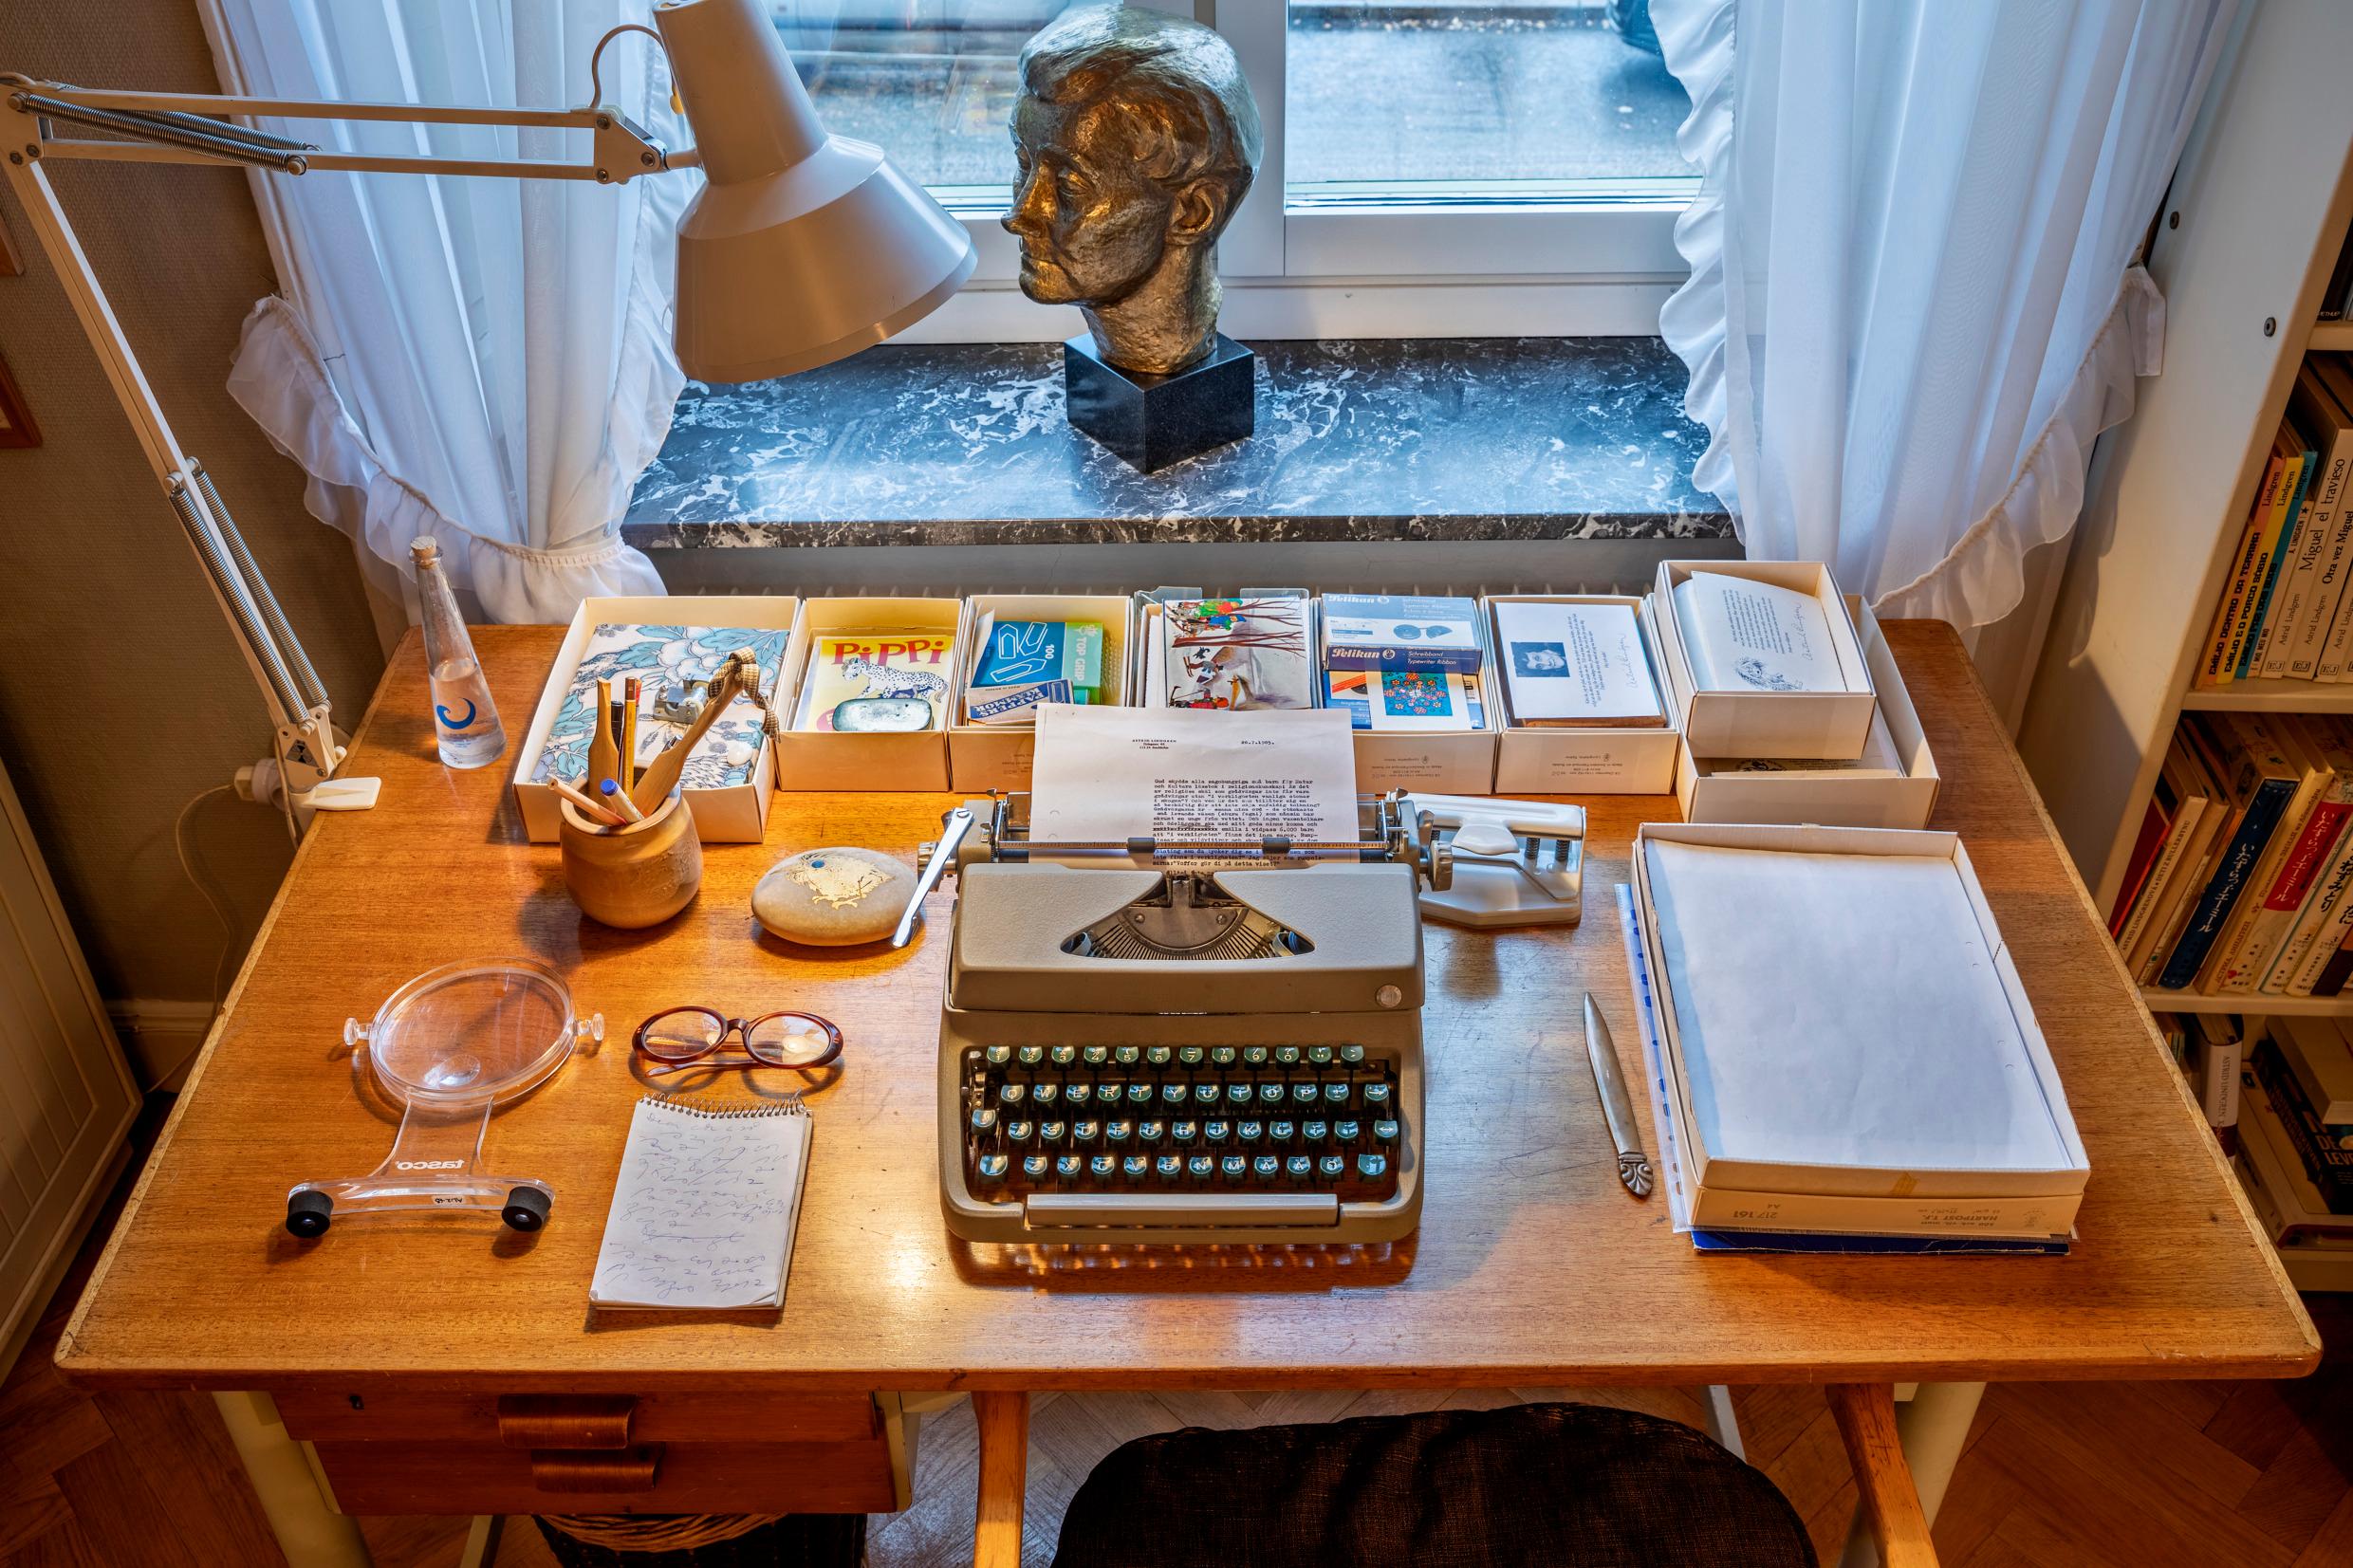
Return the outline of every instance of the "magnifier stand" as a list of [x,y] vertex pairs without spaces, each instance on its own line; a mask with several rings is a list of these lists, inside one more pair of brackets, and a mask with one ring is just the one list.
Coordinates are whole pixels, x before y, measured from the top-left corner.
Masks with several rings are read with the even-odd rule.
[[355,1078],[370,1079],[377,1096],[403,1110],[392,1150],[367,1175],[298,1184],[287,1194],[285,1228],[305,1240],[324,1234],[335,1216],[405,1211],[493,1212],[511,1229],[532,1233],[544,1227],[552,1206],[553,1189],[538,1179],[492,1173],[482,1165],[482,1145],[496,1108],[528,1094],[560,1068],[580,1041],[603,1039],[602,1014],[576,1018],[568,990],[554,971],[533,959],[446,966],[417,977],[393,994],[369,1024],[348,1020],[343,1042],[352,1048]]
[[413,1210],[491,1210],[516,1231],[530,1232],[542,1228],[551,1207],[552,1190],[546,1183],[528,1178],[490,1174],[481,1166],[481,1150],[494,1104],[488,1096],[473,1105],[441,1105],[412,1101],[404,1111],[392,1151],[374,1171],[363,1176],[300,1184],[289,1193],[287,1225],[291,1230],[298,1216],[316,1216],[316,1234],[325,1230],[329,1215]]

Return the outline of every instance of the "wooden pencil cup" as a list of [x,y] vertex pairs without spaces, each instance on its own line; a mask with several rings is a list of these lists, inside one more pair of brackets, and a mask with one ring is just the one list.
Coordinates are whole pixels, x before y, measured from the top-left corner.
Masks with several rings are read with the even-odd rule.
[[675,790],[643,821],[618,828],[602,828],[588,821],[569,802],[561,802],[560,849],[565,885],[582,911],[596,921],[620,929],[639,929],[659,924],[684,909],[698,894],[704,862],[691,810],[680,792]]

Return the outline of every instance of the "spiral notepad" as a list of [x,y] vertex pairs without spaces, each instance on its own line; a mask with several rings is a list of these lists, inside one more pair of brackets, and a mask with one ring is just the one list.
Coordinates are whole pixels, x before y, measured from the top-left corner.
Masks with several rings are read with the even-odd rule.
[[589,1295],[594,1307],[672,1310],[740,1310],[782,1307],[814,1123],[800,1103],[707,1108],[650,1096],[636,1106]]

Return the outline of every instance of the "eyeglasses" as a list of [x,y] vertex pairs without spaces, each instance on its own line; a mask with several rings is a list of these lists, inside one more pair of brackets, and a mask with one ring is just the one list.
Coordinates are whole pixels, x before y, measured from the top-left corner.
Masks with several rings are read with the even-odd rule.
[[[635,1034],[636,1050],[660,1064],[650,1071],[670,1072],[692,1066],[711,1068],[771,1066],[803,1069],[820,1068],[838,1061],[843,1047],[843,1034],[830,1021],[806,1012],[780,1011],[750,1019],[730,1018],[707,1007],[683,1007],[658,1013],[640,1024]],[[715,1056],[731,1038],[740,1034],[743,1043],[741,1056]]]
[[1427,626],[1409,624],[1399,624],[1392,627],[1392,635],[1405,640],[1417,640],[1424,636],[1436,638],[1445,636],[1456,631],[1456,627],[1443,624]]

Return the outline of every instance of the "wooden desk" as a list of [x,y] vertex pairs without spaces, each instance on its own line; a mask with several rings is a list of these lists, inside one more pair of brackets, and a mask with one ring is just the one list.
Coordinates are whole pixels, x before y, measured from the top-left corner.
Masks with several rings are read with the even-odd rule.
[[[2316,1365],[2318,1339],[2157,1036],[1949,630],[1933,622],[1886,627],[1946,779],[1937,823],[1962,832],[2066,1082],[2093,1171],[2072,1257],[1971,1261],[1702,1256],[1671,1231],[1665,1205],[1623,1193],[1583,1055],[1579,998],[1589,987],[1609,1007],[1631,1082],[1640,1061],[1610,886],[1623,878],[1633,826],[1676,810],[1660,798],[1592,799],[1583,928],[1483,934],[1429,927],[1427,1204],[1418,1236],[1382,1253],[1076,1251],[970,1248],[948,1238],[937,1210],[933,1084],[947,898],[911,950],[816,957],[763,938],[748,912],[750,886],[784,852],[843,842],[912,855],[947,799],[929,795],[780,795],[763,846],[710,846],[701,899],[665,929],[617,933],[583,920],[561,889],[554,848],[523,843],[502,767],[459,774],[436,765],[417,642],[401,649],[362,729],[354,772],[384,780],[376,811],[319,819],[58,1351],[65,1374],[83,1383],[267,1391],[297,1434],[375,1441],[375,1465],[326,1463],[353,1511],[532,1512],[518,1448],[492,1487],[394,1440],[460,1430],[496,1455],[492,1395],[638,1395],[641,1441],[670,1434],[660,1488],[542,1498],[535,1511],[713,1509],[732,1477],[695,1469],[689,1439],[721,1430],[821,1448],[895,1436],[895,1406],[866,1396],[929,1390],[1343,1387],[2294,1376]],[[783,1319],[590,1317],[584,1297],[634,1098],[628,1033],[649,1012],[674,1005],[813,1008],[843,1024],[846,1070],[810,1098],[819,1130]],[[356,1099],[339,1032],[415,973],[455,958],[533,953],[569,974],[580,1006],[604,1012],[609,1042],[491,1125],[496,1167],[547,1179],[558,1194],[548,1228],[528,1240],[465,1222],[349,1222],[306,1244],[280,1228],[288,1186],[371,1168],[392,1131]],[[518,734],[550,667],[556,630],[505,627],[477,634],[501,710]],[[734,1508],[875,1507],[871,1477],[780,1497],[771,1482]],[[992,1400],[984,1426],[1019,1413]]]

